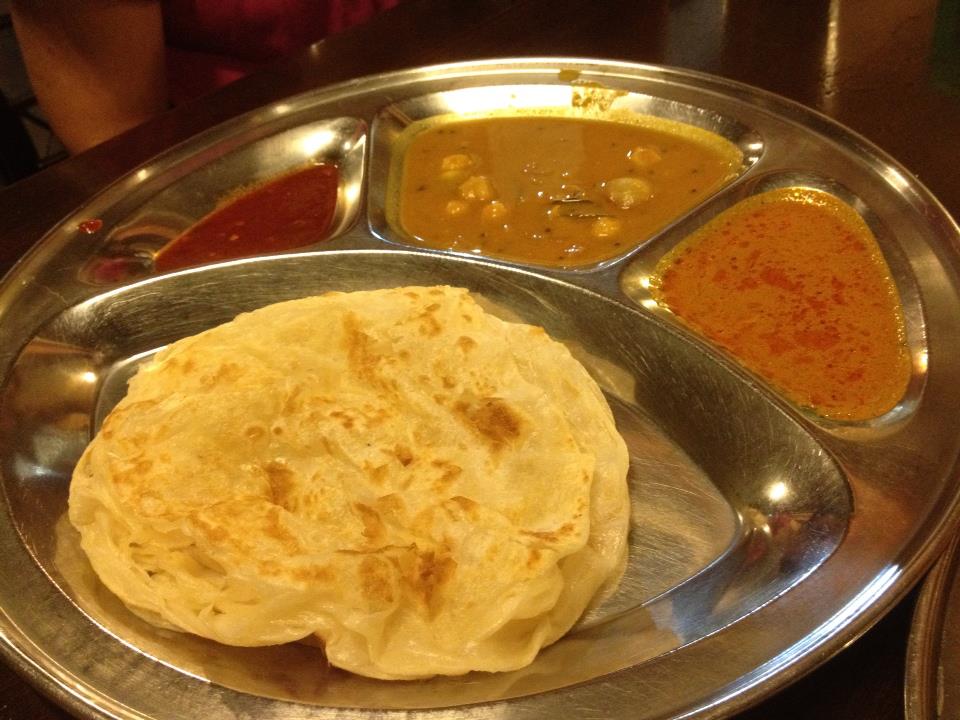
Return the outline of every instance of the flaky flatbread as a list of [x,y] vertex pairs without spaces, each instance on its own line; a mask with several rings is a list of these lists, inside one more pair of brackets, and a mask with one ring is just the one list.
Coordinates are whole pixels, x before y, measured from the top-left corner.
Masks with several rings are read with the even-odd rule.
[[531,662],[539,649],[567,631],[602,588],[619,577],[625,555],[628,520],[627,451],[599,388],[563,346],[536,327],[502,321],[484,312],[466,290],[436,287],[336,293],[272,305],[170,346],[144,365],[79,462],[71,484],[69,517],[97,574],[133,611],[151,622],[235,645],[256,646],[319,637],[332,664],[363,675],[391,679],[516,669]]

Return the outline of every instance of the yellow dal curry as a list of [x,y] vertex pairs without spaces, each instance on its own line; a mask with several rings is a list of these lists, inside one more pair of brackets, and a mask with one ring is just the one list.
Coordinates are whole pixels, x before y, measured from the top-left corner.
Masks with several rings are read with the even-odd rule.
[[648,116],[637,116],[637,122],[617,122],[569,116],[529,115],[525,116],[495,116],[466,120],[435,119],[412,125],[400,140],[402,167],[391,179],[391,221],[424,246],[556,267],[583,266],[618,256],[643,242],[736,176],[742,165],[742,154],[733,144],[717,135],[691,126]]
[[749,368],[775,384],[789,399],[826,417],[845,420],[864,420],[884,414],[900,402],[910,378],[911,365],[904,338],[904,320],[900,300],[884,258],[868,226],[855,210],[826,192],[799,188],[773,190],[743,201],[710,222],[661,259],[651,285],[655,299],[697,331],[738,357]]

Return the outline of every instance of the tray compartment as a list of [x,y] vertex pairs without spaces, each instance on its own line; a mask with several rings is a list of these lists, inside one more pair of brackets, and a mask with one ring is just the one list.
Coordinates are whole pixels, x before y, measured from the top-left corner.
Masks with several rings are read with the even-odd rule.
[[[801,411],[811,421],[828,430],[844,433],[856,428],[879,428],[903,421],[917,408],[925,382],[927,358],[926,336],[918,286],[904,252],[891,228],[865,201],[843,184],[830,177],[808,171],[782,170],[758,174],[722,191],[697,213],[677,223],[631,256],[625,264],[619,277],[620,290],[632,301],[712,348],[710,341],[688,328],[668,310],[659,306],[653,298],[649,288],[650,281],[660,260],[688,236],[740,202],[768,191],[785,188],[810,188],[830,194],[852,207],[864,220],[873,234],[888,266],[902,304],[907,348],[912,361],[912,371],[908,386],[902,399],[892,410],[877,418],[861,421],[843,421],[827,419],[811,411]],[[738,363],[736,358],[719,348],[717,352]],[[758,382],[766,384],[765,380],[756,375]]]
[[[734,118],[707,108],[649,94],[573,84],[537,84],[470,87],[411,98],[387,106],[378,113],[372,124],[368,214],[371,231],[378,237],[389,242],[424,250],[423,245],[404,230],[393,212],[398,200],[392,194],[391,175],[398,174],[403,160],[397,141],[411,123],[447,115],[473,119],[496,113],[533,114],[537,111],[565,112],[585,108],[583,118],[594,120],[623,121],[625,115],[647,115],[682,123],[711,132],[729,141],[742,152],[742,163],[737,176],[727,182],[728,186],[747,173],[763,154],[766,145],[760,135]],[[659,230],[636,243],[625,237],[623,252],[614,257],[568,269],[572,273],[604,268],[657,235]],[[715,194],[716,190],[706,196],[695,206],[679,214],[677,219],[697,212],[698,207]],[[514,260],[499,260],[491,255],[490,260],[516,265],[537,267],[537,263]],[[438,250],[436,252],[469,255],[450,250]]]
[[361,200],[366,142],[366,122],[352,117],[302,121],[293,127],[273,126],[266,134],[262,128],[252,136],[250,130],[230,136],[166,170],[161,176],[151,178],[147,170],[140,170],[146,183],[131,200],[118,203],[104,213],[101,245],[80,271],[82,280],[100,285],[137,279],[154,273],[153,256],[158,250],[217,207],[224,200],[250,187],[312,164],[336,165],[338,172],[336,206],[327,234],[317,239],[318,244],[343,234],[357,219]]
[[[821,565],[839,545],[853,509],[845,478],[826,450],[760,392],[687,339],[644,314],[568,283],[487,263],[389,251],[327,251],[287,257],[264,258],[184,271],[131,285],[70,308],[46,325],[20,355],[0,408],[2,423],[19,429],[1,448],[6,489],[15,525],[37,563],[68,596],[111,635],[172,666],[248,693],[342,707],[432,707],[501,699],[569,686],[643,662],[712,634],[782,594]],[[492,313],[544,326],[553,337],[565,342],[605,389],[631,453],[632,532],[630,565],[617,592],[587,615],[569,635],[547,650],[529,668],[513,673],[435,679],[425,683],[383,683],[325,669],[319,650],[297,646],[257,649],[232,648],[147,627],[97,586],[76,549],[76,533],[63,521],[71,465],[106,410],[117,400],[137,363],[167,343],[268,303],[334,289],[353,290],[439,282],[467,286],[480,295]],[[30,449],[51,432],[62,440],[56,464]],[[42,372],[49,376],[48,391],[30,405],[24,402],[36,385],[20,381]],[[90,638],[104,654],[120,649],[105,633]],[[85,389],[78,398],[66,378],[80,378]],[[267,666],[284,672],[252,671]]]

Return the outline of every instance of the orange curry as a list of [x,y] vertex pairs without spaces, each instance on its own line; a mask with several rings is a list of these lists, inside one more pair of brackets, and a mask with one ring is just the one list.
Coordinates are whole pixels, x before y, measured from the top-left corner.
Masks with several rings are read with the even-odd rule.
[[846,420],[866,420],[891,410],[904,394],[912,369],[905,342],[902,306],[887,265],[871,231],[855,210],[826,192],[796,187],[766,192],[737,204],[692,235],[660,261],[651,284],[655,299],[696,330],[738,357],[748,367],[782,390],[789,399],[825,417]]
[[720,136],[698,128],[658,118],[638,116],[636,123],[544,114],[495,116],[465,120],[431,120],[408,127],[398,144],[403,166],[391,176],[391,222],[423,246],[557,267],[585,266],[617,256],[640,244],[736,176],[743,162],[738,148]]

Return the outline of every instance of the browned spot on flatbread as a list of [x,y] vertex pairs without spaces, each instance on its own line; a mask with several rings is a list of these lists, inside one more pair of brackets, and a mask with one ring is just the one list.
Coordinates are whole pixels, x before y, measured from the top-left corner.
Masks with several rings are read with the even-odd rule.
[[527,567],[532,570],[540,562],[542,554],[538,548],[531,548],[528,552]]
[[264,521],[262,531],[264,535],[277,541],[282,547],[284,551],[292,555],[302,553],[302,548],[297,538],[284,527],[280,519],[282,511],[280,507],[275,505],[270,507],[264,517]]
[[445,585],[449,583],[453,576],[457,566],[456,561],[446,552],[437,552],[433,550],[423,551],[415,550],[414,561],[411,567],[407,571],[404,578],[415,596],[419,599],[422,604],[432,611],[436,608],[440,593]]
[[330,417],[338,420],[343,428],[349,430],[353,428],[355,423],[354,417],[349,412],[341,410],[335,410],[330,413]]
[[522,419],[504,400],[494,397],[489,397],[473,402],[461,400],[454,403],[454,411],[462,421],[495,449],[499,449],[505,444],[519,437],[522,429]]
[[362,503],[354,503],[353,507],[359,516],[364,526],[362,533],[369,543],[380,544],[386,539],[386,531],[379,515],[374,509]]
[[381,487],[385,482],[389,472],[389,466],[385,463],[377,465],[368,462],[364,462],[362,466],[368,477],[373,483]]
[[376,506],[382,514],[390,516],[396,516],[404,512],[406,506],[402,497],[396,493],[392,493],[379,497],[376,501]]
[[479,505],[477,502],[469,498],[462,496],[453,496],[449,501],[454,503],[464,510],[469,511],[475,510]]
[[369,405],[365,405],[363,408],[363,416],[368,426],[374,426],[381,425],[386,421],[391,419],[392,415],[388,409],[381,407],[377,407]]
[[296,414],[303,407],[302,392],[303,388],[298,384],[286,397],[280,412],[282,416],[288,416]]
[[405,467],[410,465],[415,459],[411,449],[404,445],[399,444],[395,445],[393,453],[400,463]]
[[575,532],[575,526],[571,523],[566,523],[556,530],[548,531],[538,531],[520,530],[521,534],[539,539],[549,543],[556,543]]
[[306,583],[329,583],[335,580],[336,576],[332,569],[327,566],[310,565],[305,567],[295,568],[291,573],[294,578]]
[[447,512],[454,519],[459,519],[464,516],[471,521],[476,521],[479,517],[479,511],[480,505],[475,501],[469,498],[460,495],[449,498],[444,505]]
[[259,561],[257,565],[259,573],[267,577],[278,577],[283,574],[284,570],[277,562],[269,560]]
[[440,334],[443,328],[441,324],[434,314],[435,310],[440,307],[437,305],[431,305],[417,318],[419,321],[418,329],[420,334],[429,337],[434,337]]
[[477,342],[472,338],[468,336],[460,336],[456,342],[457,346],[465,353],[468,352],[477,346]]
[[292,495],[296,488],[294,480],[294,474],[284,463],[274,460],[261,465],[266,474],[270,490],[270,497],[273,503],[289,510],[292,504]]
[[439,471],[439,475],[433,480],[433,489],[441,493],[446,491],[449,487],[463,472],[461,467],[446,460],[440,459],[435,459],[430,462],[432,467]]
[[343,318],[344,343],[349,366],[359,377],[375,385],[382,385],[383,381],[377,373],[377,369],[383,357],[376,352],[374,339],[363,331],[359,319],[355,313],[347,312]]
[[190,518],[194,526],[199,530],[201,535],[209,542],[216,544],[226,541],[229,537],[229,533],[225,528],[218,524],[211,523],[199,516],[195,515]]
[[205,388],[211,388],[237,381],[242,376],[243,372],[238,364],[230,362],[225,362],[218,365],[213,372],[205,373],[199,377],[199,384]]
[[184,362],[178,357],[173,357],[166,360],[165,365],[171,370],[185,375],[192,373],[195,369],[195,363],[192,357],[188,357]]
[[376,556],[368,555],[361,560],[359,567],[359,572],[363,596],[375,604],[392,603],[394,599],[392,574],[390,570],[392,566],[387,562]]
[[[141,458],[132,463],[132,465],[124,465],[124,469],[117,469],[114,474],[112,481],[118,488],[127,487],[131,490],[135,491],[145,483],[149,488],[149,481],[143,477],[153,468],[153,461],[145,458]],[[153,493],[146,492],[142,494],[153,496]]]
[[264,427],[259,425],[251,425],[244,429],[244,436],[250,440],[256,440],[262,437],[267,433]]

